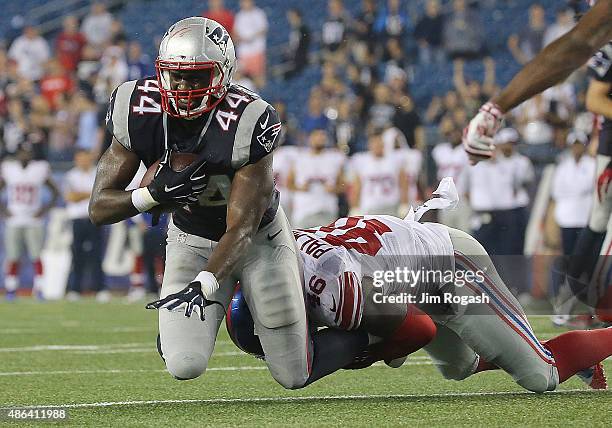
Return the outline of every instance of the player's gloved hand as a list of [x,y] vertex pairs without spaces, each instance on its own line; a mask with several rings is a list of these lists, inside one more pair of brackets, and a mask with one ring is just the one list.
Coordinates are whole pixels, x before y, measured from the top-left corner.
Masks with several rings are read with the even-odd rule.
[[198,195],[204,191],[207,185],[207,178],[202,169],[206,163],[203,159],[198,160],[179,172],[172,170],[170,162],[172,152],[169,148],[165,154],[157,169],[153,180],[147,187],[153,199],[161,204],[169,203],[186,204],[196,203]]
[[201,321],[205,321],[204,308],[212,304],[222,304],[216,301],[210,300],[205,296],[211,296],[219,286],[213,274],[209,272],[203,271],[186,287],[177,293],[171,294],[162,299],[157,300],[146,305],[146,309],[165,309],[172,311],[178,308],[184,308],[186,318],[190,317],[194,311],[199,311]]
[[465,150],[468,154],[473,165],[479,161],[488,159],[492,157],[494,152],[493,137],[497,131],[501,128],[503,119],[503,114],[498,106],[492,102],[488,102],[480,108],[478,113],[464,130],[462,142]]
[[597,186],[597,192],[599,201],[602,202],[605,196],[608,192],[612,181],[612,161],[610,161],[606,167],[598,177]]

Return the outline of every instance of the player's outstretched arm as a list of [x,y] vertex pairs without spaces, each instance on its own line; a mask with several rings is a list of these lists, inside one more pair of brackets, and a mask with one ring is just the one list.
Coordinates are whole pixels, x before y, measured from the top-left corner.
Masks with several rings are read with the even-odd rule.
[[494,152],[493,137],[502,125],[503,115],[524,101],[567,78],[571,73],[585,63],[592,55],[612,38],[612,0],[599,0],[595,6],[587,12],[574,29],[548,46],[523,68],[502,91],[499,95],[495,97],[480,108],[478,113],[470,122],[464,131],[463,142],[464,147],[469,156],[472,163],[491,158]]
[[115,223],[140,213],[132,204],[131,192],[124,190],[133,178],[139,167],[140,161],[137,155],[125,148],[113,138],[111,145],[102,156],[98,164],[96,178],[89,205],[89,215],[92,222],[97,225]]
[[239,169],[233,179],[227,209],[227,230],[212,253],[206,268],[220,283],[232,271],[236,263],[244,254],[258,228],[264,213],[268,206],[274,189],[272,166],[272,156],[268,155],[257,162]]
[[583,16],[574,29],[548,46],[521,70],[493,101],[504,114],[531,97],[564,80],[575,70],[581,66],[599,49],[612,38],[612,0],[600,0]]

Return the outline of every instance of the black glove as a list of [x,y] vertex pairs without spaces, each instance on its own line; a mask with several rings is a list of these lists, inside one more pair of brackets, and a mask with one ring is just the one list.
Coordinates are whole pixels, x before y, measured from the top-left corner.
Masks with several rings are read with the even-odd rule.
[[193,282],[177,293],[171,294],[162,299],[151,302],[146,305],[146,309],[159,309],[164,308],[171,311],[180,306],[185,304],[185,316],[189,318],[197,307],[200,313],[200,320],[205,321],[204,308],[212,304],[218,304],[222,306],[219,302],[206,299],[203,294],[200,286],[198,282]]
[[197,196],[206,189],[208,178],[203,172],[203,168],[206,164],[205,160],[199,159],[180,172],[172,170],[170,162],[172,152],[169,148],[165,153],[157,169],[152,182],[148,185],[148,189],[154,199],[161,204],[173,203],[181,205],[191,204],[197,202]]

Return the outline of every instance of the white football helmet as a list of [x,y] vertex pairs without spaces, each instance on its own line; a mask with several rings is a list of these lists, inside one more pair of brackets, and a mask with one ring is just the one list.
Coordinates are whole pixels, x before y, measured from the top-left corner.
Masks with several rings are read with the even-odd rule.
[[[157,77],[161,96],[163,110],[171,116],[181,118],[195,118],[208,111],[212,110],[224,97],[231,82],[236,66],[236,58],[234,45],[226,29],[214,20],[200,17],[191,17],[179,21],[170,27],[160,43],[159,54],[155,64]],[[210,75],[210,83],[205,87],[192,90],[182,90],[172,89],[170,73],[178,71],[192,72],[199,71]],[[179,106],[179,99],[183,101],[184,108]]]

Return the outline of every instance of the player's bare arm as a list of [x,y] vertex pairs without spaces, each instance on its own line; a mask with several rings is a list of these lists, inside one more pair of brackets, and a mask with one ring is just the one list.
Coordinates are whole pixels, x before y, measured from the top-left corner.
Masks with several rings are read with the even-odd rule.
[[228,202],[227,215],[227,229],[211,256],[206,269],[214,275],[219,282],[225,279],[231,272],[235,264],[244,254],[257,230],[265,211],[269,204],[273,192],[274,186],[272,167],[272,156],[266,156],[254,164],[241,168],[234,177]]
[[103,155],[99,162],[94,186],[89,206],[90,220],[96,225],[115,223],[140,213],[132,203],[131,192],[124,190],[136,173],[140,164],[140,160],[136,154],[124,147],[114,139],[111,145]]
[[596,114],[602,115],[608,118],[612,118],[612,100],[608,95],[612,88],[612,84],[595,80],[591,80],[588,89],[586,97],[586,106],[588,110]]

